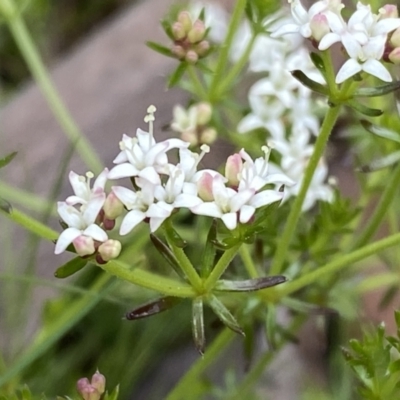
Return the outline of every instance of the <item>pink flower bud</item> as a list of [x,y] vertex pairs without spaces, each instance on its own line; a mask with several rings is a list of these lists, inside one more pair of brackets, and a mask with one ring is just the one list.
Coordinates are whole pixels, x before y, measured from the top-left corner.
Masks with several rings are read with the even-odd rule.
[[240,154],[236,153],[228,157],[225,168],[225,176],[228,180],[229,187],[230,186],[237,187],[239,184],[239,176],[241,171],[243,167],[243,162],[241,157]]
[[379,9],[380,19],[393,18],[398,18],[398,10],[396,5],[392,4],[386,4],[381,8]]
[[191,146],[196,146],[198,143],[198,139],[196,133],[191,130],[186,131],[182,132],[181,137],[182,140],[186,142],[190,143]]
[[218,135],[216,130],[213,128],[206,128],[201,134],[200,138],[200,142],[204,144],[211,144],[216,140]]
[[182,46],[178,45],[173,45],[171,49],[172,53],[179,59],[181,59],[185,58],[186,54],[186,52],[184,48]]
[[390,53],[388,57],[391,62],[397,65],[400,64],[400,47],[397,47]]
[[197,113],[197,121],[196,121],[198,125],[205,125],[210,121],[212,113],[212,105],[206,102],[201,102],[196,105]]
[[179,22],[175,22],[172,26],[172,33],[175,40],[181,40],[185,38],[186,37],[186,33],[184,28],[182,24]]
[[204,172],[201,177],[198,181],[197,184],[198,192],[198,196],[204,201],[213,201],[214,199],[212,189],[213,178],[211,174],[207,172]]
[[83,399],[86,400],[100,400],[101,396],[101,395],[95,388],[90,385],[86,387],[80,392],[80,393]]
[[190,43],[194,44],[199,42],[204,38],[206,30],[205,27],[204,23],[200,20],[196,20],[193,25],[192,29],[188,32],[187,36]]
[[185,31],[185,33],[187,33],[191,30],[193,25],[191,17],[189,12],[187,11],[183,11],[179,13],[177,20],[180,24],[181,23]]
[[202,40],[202,41],[194,46],[194,49],[199,56],[201,57],[205,55],[209,51],[210,47],[210,45],[208,41],[206,40]]
[[94,241],[92,237],[89,237],[84,235],[80,235],[80,236],[73,240],[73,244],[76,251],[79,256],[83,257],[89,255],[94,254],[95,250]]
[[88,386],[90,386],[90,383],[88,379],[86,378],[82,378],[78,380],[76,386],[77,390],[79,393]]
[[102,375],[99,371],[95,371],[97,372],[92,376],[91,382],[91,386],[95,388],[100,394],[103,394],[105,392],[105,388],[106,380],[104,375]]
[[102,260],[106,262],[112,259],[114,259],[118,257],[121,251],[122,246],[120,242],[117,240],[108,239],[107,241],[101,244],[98,248],[98,252],[102,259]]
[[186,54],[185,59],[188,63],[193,64],[195,64],[198,60],[199,57],[198,56],[196,52],[192,50],[189,50]]
[[312,32],[312,38],[316,40],[318,42],[320,42],[323,37],[328,33],[330,32],[330,27],[329,29],[328,21],[325,15],[321,13],[318,13],[311,19],[310,24],[310,28]]
[[393,47],[400,47],[400,28],[397,28],[392,34],[390,37],[389,42]]
[[114,220],[122,214],[124,210],[124,206],[123,204],[114,193],[115,192],[111,192],[107,197],[103,206],[104,215],[106,219]]

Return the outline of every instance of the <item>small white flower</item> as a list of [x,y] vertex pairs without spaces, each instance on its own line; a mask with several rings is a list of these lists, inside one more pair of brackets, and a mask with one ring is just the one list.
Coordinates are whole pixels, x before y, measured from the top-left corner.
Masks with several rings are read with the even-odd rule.
[[126,177],[135,177],[133,176],[143,177],[154,184],[156,184],[159,178],[158,173],[168,173],[168,161],[166,153],[173,148],[185,148],[190,144],[178,139],[170,139],[157,143],[153,136],[153,126],[155,107],[151,105],[147,111],[149,112],[144,121],[149,123],[149,132],[138,129],[134,139],[124,134],[120,146],[121,151],[114,160],[114,163],[118,165],[111,169],[108,175],[108,179],[116,179]]

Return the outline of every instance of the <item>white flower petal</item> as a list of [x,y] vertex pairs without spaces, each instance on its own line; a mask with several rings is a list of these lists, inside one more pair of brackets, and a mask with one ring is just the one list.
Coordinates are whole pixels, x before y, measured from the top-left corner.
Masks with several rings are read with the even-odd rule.
[[349,78],[353,76],[362,70],[361,66],[360,65],[357,61],[353,59],[348,59],[343,65],[340,69],[336,77],[336,78],[335,82],[338,84],[342,83]]
[[136,167],[129,163],[122,163],[112,168],[109,172],[107,178],[110,179],[117,179],[126,177],[137,176],[139,171]]
[[233,230],[236,228],[237,224],[237,214],[233,212],[225,214],[221,216],[221,218],[225,225],[229,230]]
[[128,212],[126,216],[124,218],[121,224],[120,231],[120,235],[125,235],[127,234],[135,227],[146,218],[146,214],[141,211],[137,210],[133,210],[129,212]]
[[56,244],[55,250],[55,254],[59,254],[66,250],[66,249],[73,241],[74,240],[82,234],[83,233],[79,230],[75,228],[68,228],[62,232],[59,237]]
[[105,242],[108,238],[107,233],[101,228],[97,225],[93,224],[89,226],[83,231],[84,236],[85,235],[91,237],[95,240],[101,242]]
[[219,218],[223,215],[220,209],[215,203],[216,202],[205,202],[203,203],[198,205],[192,208],[191,209],[191,210],[194,214],[210,216],[210,217]]
[[255,212],[255,207],[251,205],[245,205],[241,208],[240,213],[240,217],[239,219],[241,223],[247,223],[253,216]]
[[362,66],[363,71],[364,71],[386,82],[391,82],[392,78],[388,70],[377,60],[369,59]]
[[277,191],[271,190],[265,190],[254,195],[250,202],[251,205],[256,208],[262,207],[269,204],[282,200],[284,194]]

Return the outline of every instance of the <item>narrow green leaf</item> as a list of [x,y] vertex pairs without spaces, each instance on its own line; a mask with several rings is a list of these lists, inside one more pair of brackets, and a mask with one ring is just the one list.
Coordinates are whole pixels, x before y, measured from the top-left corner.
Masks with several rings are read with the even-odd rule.
[[180,80],[185,72],[188,65],[186,62],[180,62],[179,66],[176,69],[171,75],[168,80],[167,87],[170,88],[171,88],[177,84]]
[[66,278],[70,276],[84,268],[88,262],[88,259],[85,259],[81,257],[75,257],[75,258],[69,261],[65,264],[60,267],[55,271],[54,276],[61,279]]
[[192,329],[193,337],[196,348],[202,356],[204,353],[206,340],[205,338],[204,321],[203,302],[203,298],[197,298],[193,300],[192,307]]
[[264,277],[252,279],[239,281],[221,280],[218,281],[215,287],[216,290],[220,291],[241,292],[245,292],[261,290],[270,287],[286,282],[286,277],[277,275],[277,276]]
[[12,208],[11,204],[7,201],[1,198],[0,199],[0,210],[9,214],[11,214],[12,210]]
[[184,248],[187,244],[187,243],[178,233],[172,226],[166,226],[166,228],[168,231],[168,235],[171,240],[172,240],[174,245],[180,248]]
[[[196,67],[207,74],[211,75],[214,74],[214,71],[207,66],[204,62],[197,62],[196,65]],[[207,54],[207,55],[212,52],[213,48],[214,47],[211,47]]]
[[366,120],[361,120],[360,122],[363,127],[369,132],[377,136],[396,142],[396,143],[400,143],[400,135],[397,133],[393,131],[386,128],[375,125],[370,122]]
[[205,22],[205,14],[206,12],[205,7],[202,7],[202,8],[197,19],[202,20],[200,21]]
[[242,329],[239,325],[234,317],[218,298],[213,295],[209,295],[207,299],[209,305],[222,322],[229,328],[235,332],[244,335],[244,333]]
[[276,341],[277,326],[276,319],[276,308],[272,303],[268,305],[268,306],[265,325],[266,329],[266,334],[268,342],[273,350],[274,349],[275,349],[277,344]]
[[215,258],[216,252],[216,248],[213,241],[216,241],[217,233],[217,221],[214,219],[211,225],[209,232],[208,231],[207,239],[202,257],[201,268],[200,272],[202,277],[208,277],[214,265]]
[[370,88],[361,88],[355,91],[356,92],[352,95],[355,97],[375,97],[384,95],[397,90],[400,88],[400,81],[396,81],[394,82],[393,82],[376,87]]
[[149,41],[147,41],[146,44],[148,47],[157,52],[161,54],[172,58],[176,58],[176,57],[169,48],[155,42]]
[[150,238],[153,244],[158,251],[169,264],[173,269],[182,279],[187,280],[179,265],[179,263],[170,248],[156,236],[152,234],[151,233]]
[[368,164],[362,166],[357,169],[359,171],[365,173],[373,172],[379,170],[386,168],[395,164],[399,162],[400,158],[400,151],[396,151],[396,152],[390,154],[386,156],[372,161]]
[[323,73],[325,73],[325,66],[322,57],[318,54],[314,52],[311,52],[310,55],[311,60],[316,68]]
[[117,385],[111,393],[110,395],[107,391],[105,395],[104,396],[104,400],[117,400],[119,396],[119,385]]
[[144,318],[149,317],[164,311],[168,310],[181,302],[182,300],[181,298],[170,296],[166,296],[149,302],[142,305],[127,313],[125,318],[128,320],[135,320]]
[[308,78],[306,74],[300,70],[293,70],[295,71],[291,71],[292,76],[301,82],[303,85],[316,92],[327,96],[329,93],[329,91],[327,87],[319,83],[312,80],[312,79]]
[[0,168],[2,168],[9,164],[17,154],[17,152],[13,152],[2,158],[0,158]]
[[171,22],[166,19],[162,19],[164,20],[161,20],[161,25],[164,31],[171,40],[174,41],[175,39],[172,31],[172,27]]
[[352,100],[345,104],[351,107],[357,111],[365,115],[372,117],[377,117],[382,115],[383,111],[382,110],[370,108],[356,101]]

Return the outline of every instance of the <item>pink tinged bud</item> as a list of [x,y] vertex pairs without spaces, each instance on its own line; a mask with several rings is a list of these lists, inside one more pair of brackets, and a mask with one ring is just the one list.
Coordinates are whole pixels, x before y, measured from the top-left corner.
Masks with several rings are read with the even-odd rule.
[[239,183],[239,176],[241,171],[243,167],[243,162],[241,156],[237,153],[228,157],[225,168],[225,176],[228,180],[229,187],[230,186],[238,187]]
[[178,58],[181,59],[185,58],[186,54],[186,52],[184,48],[182,46],[178,45],[173,45],[171,49],[172,53]]
[[80,236],[73,240],[73,244],[76,251],[79,256],[83,257],[89,255],[94,254],[95,250],[95,247],[93,238],[84,235],[80,235]]
[[318,13],[320,14],[316,14],[311,20],[310,23],[310,27],[312,34],[312,38],[318,42],[322,41],[321,40],[326,34],[330,32],[330,27],[329,29],[328,21],[325,15],[321,13]]
[[115,225],[115,219],[106,219],[106,217],[103,221],[103,226],[104,230],[110,230],[114,229]]
[[81,393],[85,388],[90,386],[90,383],[88,379],[86,378],[82,378],[78,380],[76,386],[78,392]]
[[206,40],[202,40],[202,41],[194,46],[194,48],[193,48],[200,57],[204,56],[209,51],[210,47],[210,45],[208,41]]
[[173,36],[175,40],[181,40],[185,38],[186,37],[186,33],[184,28],[182,24],[179,22],[175,22],[172,26],[172,30]]
[[393,47],[400,47],[400,28],[397,28],[390,37],[389,42]]
[[183,11],[179,13],[177,20],[182,26],[183,27],[186,34],[191,30],[193,25],[191,17],[189,12],[187,11]]
[[187,36],[190,43],[194,44],[199,42],[203,40],[205,35],[206,30],[204,24],[201,20],[196,20],[193,25],[192,29],[189,31]]
[[218,135],[216,130],[213,128],[206,128],[201,134],[200,138],[200,142],[203,144],[211,144],[216,140]]
[[103,207],[104,214],[106,219],[113,220],[120,216],[123,212],[124,210],[124,206],[123,204],[114,193],[115,192],[111,192],[107,197]]
[[82,390],[81,395],[84,400],[100,400],[101,396],[101,395],[94,387],[90,386],[89,386]]
[[205,125],[210,121],[212,114],[212,107],[209,103],[203,102],[196,104],[197,112],[197,124],[200,125]]
[[391,18],[398,18],[398,10],[396,5],[392,4],[386,4],[381,8],[379,9],[380,19]]
[[186,142],[190,143],[191,146],[196,146],[198,143],[198,139],[196,133],[190,130],[191,131],[186,131],[182,132],[181,137],[182,140]]
[[212,189],[213,178],[211,174],[205,171],[197,183],[198,195],[203,201],[213,201],[214,199]]
[[100,394],[103,394],[105,392],[105,388],[106,380],[104,375],[102,375],[99,371],[95,371],[97,372],[92,376],[91,382],[91,386],[95,388]]
[[186,54],[185,59],[188,63],[193,64],[195,64],[198,60],[199,57],[198,56],[196,52],[192,50],[189,50]]
[[390,53],[388,57],[391,62],[397,65],[400,64],[400,47],[397,47]]
[[122,246],[120,242],[117,240],[108,239],[107,241],[101,244],[98,248],[98,254],[101,256],[102,260],[106,262],[112,259],[114,259],[118,257],[121,251]]

